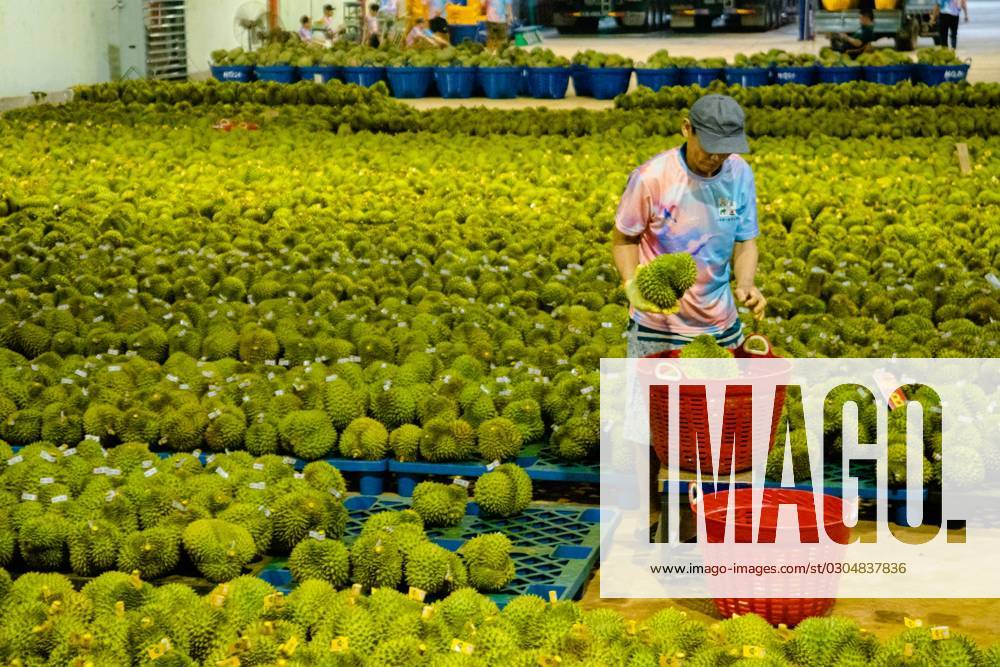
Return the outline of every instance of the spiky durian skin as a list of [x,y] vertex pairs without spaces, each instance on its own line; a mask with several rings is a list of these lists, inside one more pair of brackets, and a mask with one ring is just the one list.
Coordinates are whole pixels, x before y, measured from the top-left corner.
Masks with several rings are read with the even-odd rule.
[[377,460],[385,458],[388,446],[389,434],[384,425],[374,419],[366,417],[359,417],[351,422],[344,431],[341,437],[339,445],[340,452],[343,456],[356,459]]
[[506,517],[515,515],[523,511],[531,501],[532,495],[532,483],[530,478],[524,470],[514,464],[504,464],[480,477],[476,482],[474,493],[474,499],[485,514]]
[[515,424],[522,434],[523,442],[528,443],[535,442],[544,435],[545,428],[541,413],[541,406],[533,399],[522,399],[509,402],[503,409],[502,415],[510,420]]
[[321,458],[330,452],[337,440],[337,432],[330,422],[325,412],[318,410],[297,410],[291,412],[280,420],[279,429],[282,441],[286,448],[298,457],[307,460],[315,460]]
[[109,521],[100,519],[75,522],[70,528],[67,539],[70,566],[76,574],[83,576],[92,576],[114,568],[117,560],[121,543],[121,534],[117,527]]
[[122,541],[121,550],[118,555],[118,569],[127,572],[139,571],[140,576],[148,579],[155,578],[171,573],[177,566],[180,556],[180,535],[177,529],[170,527],[155,527],[127,535]]
[[337,588],[344,586],[350,579],[350,561],[349,552],[341,541],[334,539],[321,539],[306,538],[294,547],[288,559],[288,565],[294,578],[298,581],[303,581],[307,579],[322,579]]
[[379,387],[372,390],[371,409],[372,416],[388,428],[394,428],[406,423],[411,423],[416,419],[417,409],[417,400],[415,394],[409,387],[392,385],[388,387]]
[[260,365],[266,361],[276,359],[280,351],[280,344],[272,332],[262,327],[253,327],[243,331],[240,335],[239,342],[239,359],[253,365]]
[[278,452],[279,437],[277,428],[271,422],[264,421],[262,422],[254,422],[248,427],[244,436],[244,444],[247,452],[255,456],[262,456]]
[[200,572],[210,581],[226,581],[239,575],[245,565],[251,561],[257,550],[251,534],[243,527],[234,525],[219,519],[201,519],[188,524],[183,533],[183,542],[186,552]]
[[324,401],[324,407],[335,428],[342,430],[356,418],[364,416],[366,404],[364,394],[356,389],[345,379],[339,377],[327,383],[323,391]]
[[211,412],[208,425],[204,434],[205,443],[208,449],[215,451],[235,450],[242,448],[246,431],[246,419],[242,411],[234,408],[224,408],[221,415],[211,418]]
[[436,593],[467,585],[467,574],[463,564],[456,554],[434,543],[428,542],[416,546],[407,556],[405,567],[406,585],[420,589],[428,593]]
[[389,436],[389,447],[395,460],[400,461],[415,461],[418,457],[419,445],[423,432],[422,428],[414,424],[404,424],[391,432]]
[[671,284],[671,275],[659,261],[667,256],[665,255],[640,268],[635,278],[640,293],[646,300],[663,309],[673,308],[677,303],[678,295]]
[[469,423],[460,419],[451,419],[435,418],[425,423],[420,443],[420,456],[430,461],[446,461],[467,460],[475,455],[475,431]]
[[411,506],[423,519],[426,526],[453,526],[460,523],[466,512],[468,497],[466,489],[456,484],[448,484],[426,481],[416,485],[413,493]]
[[720,346],[714,336],[708,334],[704,334],[694,338],[692,341],[683,347],[680,353],[680,358],[733,358],[733,353],[729,350]]
[[504,461],[514,457],[520,452],[523,442],[523,437],[520,430],[513,421],[504,417],[496,417],[482,422],[478,430],[478,443],[480,454],[485,461]]
[[347,513],[342,502],[334,498],[331,494],[311,489],[303,489],[283,495],[271,504],[270,510],[273,527],[272,549],[279,553],[287,553],[312,531],[323,531],[327,537],[339,537],[343,532],[347,519]]
[[62,516],[53,512],[47,512],[25,519],[18,532],[18,545],[23,560],[34,568],[45,570],[54,570],[62,567],[66,556],[66,543],[70,526],[68,521]]
[[351,547],[350,554],[353,581],[365,587],[385,587],[396,588],[402,580],[403,557],[395,541],[389,536],[372,533],[359,537]]
[[479,535],[466,542],[458,551],[466,564],[470,584],[478,590],[495,591],[503,589],[516,575],[514,563],[510,556],[511,542],[505,535],[497,533]]

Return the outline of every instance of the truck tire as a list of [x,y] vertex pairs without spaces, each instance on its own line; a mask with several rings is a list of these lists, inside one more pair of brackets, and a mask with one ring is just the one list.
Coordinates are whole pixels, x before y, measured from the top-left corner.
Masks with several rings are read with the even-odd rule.
[[559,34],[593,34],[598,32],[599,17],[577,17],[575,21],[569,25],[560,25],[556,27]]

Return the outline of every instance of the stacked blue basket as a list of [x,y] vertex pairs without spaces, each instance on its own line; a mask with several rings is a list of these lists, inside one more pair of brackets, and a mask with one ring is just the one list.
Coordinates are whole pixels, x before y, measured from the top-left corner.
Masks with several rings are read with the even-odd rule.
[[590,68],[589,75],[592,98],[604,100],[612,99],[627,91],[631,80],[632,68]]
[[326,83],[333,79],[339,78],[339,68],[334,66],[313,66],[309,67],[299,67],[299,73],[300,79],[306,81],[314,81],[320,83]]
[[570,67],[528,67],[527,72],[527,83],[530,96],[537,99],[564,99],[568,86],[570,77]]
[[856,66],[833,66],[829,67],[821,66],[817,68],[817,78],[820,83],[831,83],[835,84],[846,83],[859,80],[862,75],[862,67]]
[[817,68],[814,66],[792,66],[788,67],[773,67],[773,79],[776,84],[785,84],[814,85],[817,74]]
[[636,75],[637,86],[643,86],[649,88],[655,92],[664,87],[679,85],[679,70],[675,67],[668,68],[639,68],[635,69]]
[[220,81],[243,82],[250,82],[254,80],[254,66],[243,66],[225,65],[223,66],[210,66],[211,72],[214,78]]
[[384,81],[386,77],[386,68],[379,66],[345,66],[343,69],[343,76],[345,83],[353,84],[365,87],[371,87],[380,81]]
[[476,81],[476,67],[435,67],[434,72],[434,79],[441,97],[446,98],[468,98],[472,96]]
[[731,85],[739,85],[745,88],[763,86],[769,84],[770,74],[769,68],[764,67],[749,67],[745,68],[731,67],[727,67],[724,71],[726,82]]
[[864,76],[865,80],[875,83],[887,85],[894,85],[910,79],[913,72],[913,66],[909,64],[904,64],[900,65],[880,66],[864,66]]
[[387,67],[386,72],[393,98],[421,98],[427,96],[434,73],[434,67]]
[[965,80],[969,69],[969,64],[949,65],[938,65],[918,64],[915,69],[916,79],[919,82],[931,86],[940,85],[944,83],[953,83]]
[[525,77],[523,67],[480,67],[477,73],[478,82],[485,96],[490,99],[508,99],[517,97]]
[[289,65],[267,66],[261,66],[255,66],[255,74],[257,79],[263,81],[270,81],[287,84],[292,83],[297,80],[297,68]]
[[722,78],[724,68],[712,68],[686,67],[680,69],[680,81],[681,85],[697,85],[706,88],[714,81]]
[[578,64],[574,64],[570,66],[570,71],[576,96],[581,97],[588,97],[592,95],[590,68],[584,65]]

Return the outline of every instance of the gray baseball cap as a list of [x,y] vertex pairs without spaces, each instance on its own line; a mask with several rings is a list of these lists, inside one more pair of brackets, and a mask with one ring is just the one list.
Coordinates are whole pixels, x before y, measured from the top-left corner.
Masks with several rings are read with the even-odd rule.
[[736,100],[729,96],[717,94],[710,94],[701,97],[690,108],[689,119],[696,132],[702,148],[709,153],[727,154],[732,153],[748,153],[750,149],[745,133],[745,114]]

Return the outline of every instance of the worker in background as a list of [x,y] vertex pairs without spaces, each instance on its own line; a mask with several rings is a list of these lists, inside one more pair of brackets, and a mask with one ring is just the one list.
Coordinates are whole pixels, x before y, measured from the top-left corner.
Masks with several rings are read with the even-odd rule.
[[491,50],[496,51],[503,47],[508,40],[510,24],[512,20],[512,0],[486,0],[487,47]]
[[377,3],[373,3],[368,6],[368,11],[364,19],[364,23],[365,27],[362,42],[373,48],[377,48],[381,45],[380,30],[378,15],[381,6]]
[[431,32],[446,39],[448,34],[448,24],[444,15],[446,2],[443,0],[426,0],[426,6],[429,19],[428,25]]
[[967,4],[967,0],[937,0],[932,11],[930,22],[931,27],[937,24],[939,31],[936,44],[943,47],[949,46],[949,35],[950,37],[950,48],[957,49],[957,34],[960,13],[964,12],[964,20],[967,24],[969,20]]
[[[763,317],[766,300],[755,283],[758,260],[758,229],[754,175],[748,163],[737,154],[749,152],[743,110],[733,98],[712,93],[696,100],[680,129],[687,142],[654,157],[632,172],[617,210],[613,235],[613,256],[630,303],[630,321],[627,332],[628,357],[642,357],[662,351],[679,349],[701,334],[711,334],[723,348],[736,348],[745,340],[736,304],[749,308],[756,319]],[[636,272],[661,254],[687,252],[694,258],[697,268],[696,282],[679,298],[677,311],[668,314],[641,296],[635,281]],[[731,276],[735,277],[735,288],[730,285]]]
[[397,0],[382,0],[380,6],[378,14],[379,33],[380,37],[383,42],[392,42],[391,36],[394,34],[397,20],[398,8]]
[[300,19],[300,28],[298,31],[298,35],[301,40],[308,43],[312,41],[312,25],[310,17],[304,14]]
[[875,41],[874,24],[874,17],[871,9],[863,9],[859,12],[860,28],[852,34],[839,33],[832,36],[831,43],[831,49],[855,57],[866,51],[870,50],[871,43]]
[[427,26],[423,17],[418,17],[413,27],[407,35],[405,42],[407,48],[432,47],[445,47],[449,46],[449,42],[433,33]]

